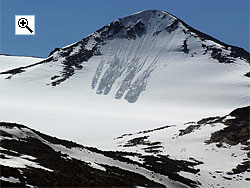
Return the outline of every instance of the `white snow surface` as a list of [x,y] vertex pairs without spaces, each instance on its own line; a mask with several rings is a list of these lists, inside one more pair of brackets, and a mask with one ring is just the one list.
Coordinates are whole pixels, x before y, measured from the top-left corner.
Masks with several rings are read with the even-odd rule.
[[16,56],[4,55],[0,55],[0,72],[2,72],[16,68],[30,65],[41,61],[45,59],[43,58],[34,57]]

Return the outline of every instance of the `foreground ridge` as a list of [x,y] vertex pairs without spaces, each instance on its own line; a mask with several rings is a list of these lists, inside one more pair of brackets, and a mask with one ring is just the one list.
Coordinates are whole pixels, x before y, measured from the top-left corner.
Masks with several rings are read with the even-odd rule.
[[[44,134],[20,124],[0,122],[1,144],[1,185],[4,186],[71,186],[133,186],[160,187],[164,186],[171,187],[204,187],[208,187],[207,180],[211,183],[208,185],[218,187],[230,185],[235,186],[242,186],[247,185],[249,172],[249,147],[249,133],[248,129],[250,106],[236,109],[228,115],[221,117],[215,117],[205,118],[197,122],[192,122],[185,124],[185,129],[180,129],[175,125],[171,125],[144,131],[132,134],[125,134],[115,139],[119,144],[120,151],[102,151],[96,148],[83,146],[77,143],[60,139]],[[172,153],[174,150],[169,149],[170,141],[161,140],[159,136],[153,135],[165,135],[171,140],[171,136],[167,132],[174,132],[170,129],[175,129],[180,133],[176,136],[172,135],[172,139],[180,141],[185,138],[188,145],[203,145],[203,147],[197,147],[197,153],[190,153],[190,147],[186,147],[184,159],[182,151],[176,146],[177,153]],[[221,152],[230,151],[228,148],[236,147],[241,145],[240,151],[233,149],[231,153],[224,154],[225,159],[220,159],[216,159],[216,155]],[[206,133],[207,140],[192,141],[198,131],[201,138]],[[231,164],[230,160],[224,161],[229,158],[238,158],[238,164],[230,169]],[[213,161],[214,165],[209,164],[212,156],[218,161]],[[224,165],[221,169],[216,165],[220,163],[223,160]],[[121,151],[124,147],[127,151]],[[157,142],[154,138],[158,138]],[[164,148],[168,148],[165,152]],[[204,156],[208,155],[208,159]]]

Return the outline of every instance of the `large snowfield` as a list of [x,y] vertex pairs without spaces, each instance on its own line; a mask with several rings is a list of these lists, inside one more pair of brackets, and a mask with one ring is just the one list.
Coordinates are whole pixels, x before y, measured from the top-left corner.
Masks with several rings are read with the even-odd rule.
[[[215,64],[210,65],[204,62],[203,67],[204,71],[198,70],[193,70],[203,62],[191,60],[189,68],[180,67],[182,62],[177,62],[172,64],[172,70],[168,66],[169,78],[165,80],[161,79],[162,85],[159,80],[155,80],[161,72],[162,68],[155,70],[155,74],[149,82],[146,90],[136,103],[129,103],[124,100],[115,99],[112,94],[105,96],[95,94],[95,91],[91,89],[90,83],[99,61],[94,59],[93,62],[87,62],[94,65],[86,65],[86,69],[79,71],[70,79],[60,85],[55,87],[45,85],[49,80],[46,75],[50,71],[54,72],[53,66],[49,71],[41,67],[35,67],[19,76],[15,76],[10,80],[3,79],[7,75],[1,75],[1,111],[0,115],[2,121],[22,123],[36,129],[58,137],[73,140],[81,143],[87,145],[97,146],[104,149],[110,149],[113,138],[125,133],[136,132],[141,130],[154,128],[175,123],[183,123],[191,121],[196,121],[202,118],[220,115],[226,115],[235,108],[250,104],[249,93],[247,93],[249,82],[247,77],[241,76],[247,71],[247,66],[243,64],[235,65],[227,65],[210,62]],[[50,65],[45,65],[48,70]],[[201,80],[199,76],[204,78]]]
[[[204,141],[210,137],[210,133],[223,128],[224,124],[217,124],[213,127],[207,127],[189,135],[174,139],[179,130],[187,127],[187,122],[195,122],[203,118],[217,116],[225,116],[236,108],[250,105],[250,99],[249,90],[250,86],[249,77],[243,76],[250,71],[250,67],[246,60],[236,57],[232,63],[222,63],[211,57],[211,52],[206,52],[202,44],[222,49],[222,54],[229,55],[231,49],[225,49],[222,45],[210,40],[203,41],[194,33],[182,32],[188,29],[179,21],[177,29],[172,25],[177,18],[162,11],[154,13],[146,11],[117,20],[125,26],[118,34],[113,32],[112,36],[99,46],[100,55],[94,55],[87,60],[81,62],[82,68],[78,69],[74,67],[74,73],[62,82],[53,86],[52,82],[63,77],[66,59],[61,54],[71,48],[69,56],[73,56],[81,53],[81,49],[91,50],[98,43],[94,39],[101,36],[101,32],[107,31],[112,32],[106,28],[101,31],[89,35],[86,44],[76,43],[54,52],[50,57],[42,59],[30,57],[20,57],[0,55],[0,72],[22,67],[46,60],[47,62],[32,66],[17,74],[0,74],[0,121],[5,122],[13,122],[23,124],[37,130],[56,137],[71,140],[87,146],[93,146],[103,150],[123,150],[118,143],[126,141],[127,137],[123,139],[114,139],[119,136],[131,133],[130,140],[137,132],[169,125],[176,125],[163,131],[148,133],[152,141],[162,141],[163,149],[162,154],[169,155],[174,158],[187,160],[191,157],[206,162],[200,166],[201,171],[200,176],[182,173],[184,177],[196,178],[206,186],[217,187],[216,183],[211,183],[213,179],[209,173],[218,170],[226,172],[233,168],[246,157],[246,152],[242,151],[240,145],[216,150],[215,144],[205,146]],[[135,39],[128,39],[123,37],[126,27],[132,28],[140,22],[147,28],[141,36],[137,34]],[[243,181],[224,181],[221,174],[216,174],[216,179],[222,187],[246,187],[247,183]],[[143,152],[140,147],[124,149],[127,150]],[[174,30],[168,31],[166,26],[170,26]],[[185,53],[185,42],[189,51]],[[237,157],[230,157],[234,152]],[[242,178],[246,178],[248,174],[244,174]]]

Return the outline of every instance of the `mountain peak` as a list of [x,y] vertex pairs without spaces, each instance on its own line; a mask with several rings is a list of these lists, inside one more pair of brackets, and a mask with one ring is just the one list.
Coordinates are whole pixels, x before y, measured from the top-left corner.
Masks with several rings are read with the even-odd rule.
[[128,16],[134,16],[136,15],[141,17],[147,15],[159,16],[164,15],[171,17],[175,17],[174,16],[167,12],[162,10],[154,9],[150,9],[146,10],[140,11],[134,13]]
[[150,10],[145,10],[134,13],[128,16],[125,17],[131,17],[136,16],[140,17],[155,16],[162,16],[166,15],[166,16],[174,18],[174,16],[169,13],[165,11],[154,9],[148,9]]
[[126,39],[135,39],[138,35],[139,37],[146,33],[151,33],[149,32],[155,31],[158,33],[164,30],[164,29],[168,30],[164,27],[170,26],[172,23],[177,24],[177,18],[171,15],[166,12],[157,10],[145,10],[147,11],[143,11],[135,13],[131,15],[120,18],[114,21],[100,29],[96,32],[94,33],[101,33],[102,37],[106,37],[109,38],[115,36],[128,38]]
[[[183,75],[174,74],[177,69],[180,73],[182,68],[185,74],[187,74],[183,66],[187,66],[187,69],[191,68],[191,73],[195,66],[201,69],[195,73],[199,79],[199,73],[207,69],[200,67],[202,61],[208,68],[219,66],[218,64],[229,64],[236,63],[249,65],[249,53],[240,48],[228,45],[212,37],[194,29],[181,20],[164,11],[154,10],[146,10],[116,20],[112,22],[84,38],[78,42],[60,49],[55,49],[46,60],[38,64],[48,64],[56,67],[57,72],[50,75],[49,85],[56,86],[74,76],[77,71],[88,75],[88,86],[98,94],[108,95],[111,94],[117,99],[124,99],[132,103],[136,102],[143,93],[147,90],[148,98],[155,96],[162,100],[164,96],[161,85],[170,85],[169,80],[171,74],[174,79]],[[4,72],[14,74],[20,73],[33,66],[29,66]],[[86,71],[89,67],[93,68],[87,74]],[[243,75],[248,75],[248,72],[244,70]],[[180,83],[179,88],[185,87]],[[202,82],[201,87],[207,84]],[[218,71],[218,76],[222,73]],[[151,90],[148,89],[150,84]],[[194,77],[192,74],[188,76]],[[174,84],[173,88],[177,87]]]

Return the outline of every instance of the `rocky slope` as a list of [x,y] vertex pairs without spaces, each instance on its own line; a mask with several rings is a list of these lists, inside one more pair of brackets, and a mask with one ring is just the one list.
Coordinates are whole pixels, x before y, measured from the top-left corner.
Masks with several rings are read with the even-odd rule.
[[[250,153],[249,144],[249,117],[250,107],[243,107],[235,110],[228,115],[221,117],[212,117],[203,119],[197,122],[191,122],[186,124],[185,129],[176,129],[176,125],[170,125],[151,130],[147,130],[131,134],[125,134],[115,139],[119,144],[120,150],[125,147],[124,151],[103,151],[96,148],[83,146],[74,142],[60,139],[38,132],[23,125],[0,122],[1,144],[1,156],[0,160],[1,164],[1,186],[13,187],[27,186],[50,187],[73,186],[78,187],[95,186],[138,187],[136,186],[151,187],[206,187],[210,186],[215,187],[243,187],[248,185],[250,180],[249,177],[250,172],[249,168],[250,162],[249,157]],[[185,145],[184,149],[179,149],[176,144],[173,150],[168,147],[176,141]],[[192,140],[195,132],[199,132],[201,138],[198,142],[195,135],[196,143]],[[163,139],[158,135],[165,135],[166,138],[174,141]],[[218,158],[218,153],[224,153],[222,158]],[[197,152],[193,152],[192,148],[196,145]],[[183,137],[189,138],[183,144]],[[220,129],[214,129],[214,127],[220,127]],[[209,139],[204,140],[205,137]]]
[[[86,147],[73,142],[59,139],[44,134],[19,124],[8,123],[0,122],[1,144],[1,156],[0,160],[1,164],[1,187],[22,187],[26,186],[45,187],[90,187],[94,186],[107,187],[134,187],[138,186],[149,187],[163,187],[167,185],[182,187],[186,187],[185,184],[189,186],[196,187],[198,182],[182,177],[176,173],[180,171],[186,171],[189,173],[196,173],[200,171],[194,168],[199,162],[189,162],[181,160],[173,160],[166,156],[145,156],[135,153],[112,151],[101,151],[96,148]],[[166,170],[159,170],[157,166],[156,160],[161,161],[164,165]],[[128,158],[126,158],[131,156],[140,157],[142,162],[134,161]],[[173,180],[181,183],[176,183],[170,180]]]
[[[195,161],[197,164],[196,168],[198,173],[190,174],[184,173],[180,171],[178,174],[187,178],[198,181],[200,183],[200,187],[248,187],[250,179],[249,180],[250,172],[250,150],[249,146],[250,142],[250,107],[249,106],[236,109],[227,115],[205,118],[196,122],[190,122],[180,125],[165,125],[165,126],[149,130],[140,131],[136,133],[128,133],[116,138],[116,142],[119,149],[123,151],[136,152],[156,156],[166,155],[177,160]],[[158,170],[164,169],[163,172],[166,171],[163,167],[152,165],[158,168]]]

